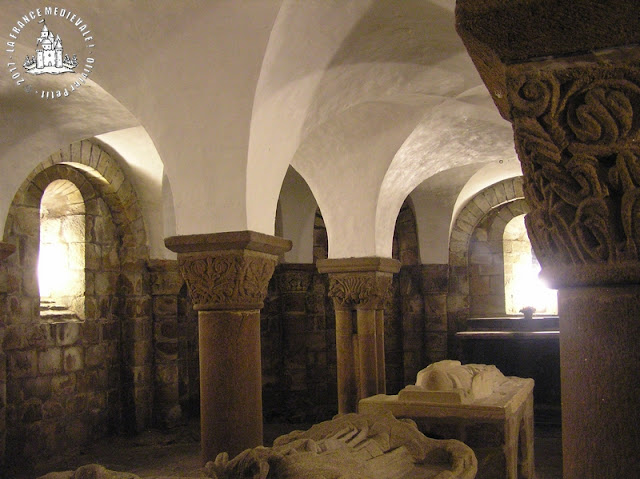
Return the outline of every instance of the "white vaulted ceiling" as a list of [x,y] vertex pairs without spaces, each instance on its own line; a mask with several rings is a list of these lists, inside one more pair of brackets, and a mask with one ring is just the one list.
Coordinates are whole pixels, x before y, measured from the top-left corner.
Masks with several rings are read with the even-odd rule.
[[[466,195],[504,177],[517,174],[510,124],[501,119],[454,29],[454,0],[209,0],[132,2],[123,0],[68,0],[64,6],[83,16],[96,37],[95,66],[90,83],[66,98],[46,101],[26,93],[14,85],[7,71],[0,71],[0,227],[4,224],[9,203],[21,182],[38,163],[67,143],[97,136],[123,157],[144,205],[153,256],[169,255],[162,246],[164,236],[249,229],[273,235],[277,203],[280,196],[301,194],[303,178],[321,210],[328,231],[330,257],[390,256],[394,222],[403,200],[413,191],[422,244],[440,244],[429,261],[446,261],[441,252],[448,239],[448,227],[463,187]],[[4,46],[15,21],[31,9],[43,7],[38,1],[3,1],[0,19],[0,40]],[[301,214],[299,231],[310,231],[309,214]],[[34,39],[21,34],[22,49],[34,49]],[[295,219],[284,218],[285,227],[297,238]],[[290,200],[282,213],[300,211]],[[283,189],[286,176],[297,183]],[[300,174],[285,176],[290,165]]]

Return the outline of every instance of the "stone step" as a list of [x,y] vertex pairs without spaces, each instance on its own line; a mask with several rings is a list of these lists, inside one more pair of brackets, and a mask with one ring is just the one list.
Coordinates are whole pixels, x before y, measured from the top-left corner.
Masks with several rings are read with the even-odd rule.
[[51,321],[55,321],[77,319],[77,315],[66,307],[49,300],[41,300],[40,305],[40,314],[41,318],[47,320]]

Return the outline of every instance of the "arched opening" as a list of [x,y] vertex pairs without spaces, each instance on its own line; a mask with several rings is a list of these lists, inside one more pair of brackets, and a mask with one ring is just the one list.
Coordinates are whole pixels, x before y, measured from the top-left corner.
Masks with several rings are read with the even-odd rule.
[[85,231],[86,227],[85,204],[81,193],[73,182],[63,179],[52,181],[44,192],[40,206],[40,238],[38,264],[38,276],[40,295],[41,318],[55,320],[77,318],[84,319],[85,275]]
[[[16,305],[6,331],[2,352],[6,355],[6,378],[12,389],[6,400],[6,449],[4,460],[7,468],[20,467],[29,461],[53,458],[72,448],[82,447],[105,436],[128,429],[143,430],[151,421],[152,335],[147,263],[146,234],[135,191],[119,167],[116,159],[91,142],[84,140],[54,154],[28,175],[15,196],[8,213],[4,233],[5,241],[19,246],[20,250],[6,261],[7,275],[16,279],[7,294],[7,303]],[[58,310],[48,318],[39,311],[41,298],[50,300],[56,308],[66,308],[66,318]],[[54,266],[54,282],[46,282],[47,263]],[[62,284],[63,274],[74,284]]]
[[557,292],[547,287],[538,277],[541,268],[531,246],[527,233],[524,220],[525,215],[519,215],[510,220],[505,227],[503,236],[504,274],[505,302],[506,314],[517,314],[527,310],[541,314],[557,315]]

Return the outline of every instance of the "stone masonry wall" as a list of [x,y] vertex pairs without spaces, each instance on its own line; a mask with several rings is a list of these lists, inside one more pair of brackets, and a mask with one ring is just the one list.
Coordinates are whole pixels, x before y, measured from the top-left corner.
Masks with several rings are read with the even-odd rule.
[[152,260],[149,265],[153,310],[154,376],[154,424],[163,427],[171,427],[177,425],[182,420],[182,411],[180,403],[179,370],[179,334],[178,301],[180,290],[184,282],[180,275],[176,261],[162,260]]
[[469,246],[470,317],[493,317],[506,316],[505,295],[505,262],[503,234],[506,226],[512,219],[525,213],[526,205],[523,200],[515,200],[496,207],[484,216],[474,229]]
[[269,292],[262,311],[261,328],[263,383],[263,397],[265,420],[273,422],[316,422],[332,417],[337,411],[335,338],[333,309],[327,295],[327,280],[325,275],[320,275],[313,264],[279,264],[269,286]]
[[470,297],[470,317],[482,317],[503,316],[505,312],[503,245],[502,238],[490,238],[489,232],[494,228],[498,229],[501,225],[503,230],[506,223],[497,213],[503,208],[497,207],[487,214],[474,229],[469,247],[469,275]]
[[159,427],[170,428],[183,423],[186,419],[199,417],[199,403],[200,399],[199,382],[198,316],[188,296],[185,283],[179,271],[177,261],[173,260],[154,260],[149,263],[153,306],[154,382],[154,424]]
[[[420,270],[422,282],[421,292],[423,296],[425,323],[425,344],[424,348],[426,356],[420,369],[431,363],[446,359],[450,356],[451,352],[447,347],[447,295],[449,287],[449,266],[442,264],[426,264],[421,266]],[[415,381],[415,374],[412,379]]]
[[36,268],[39,232],[39,209],[32,204],[16,202],[10,212],[5,236],[18,247],[16,253],[7,260],[9,313],[2,346],[7,358],[7,459],[14,461],[51,456],[94,440],[109,433],[120,424],[120,323],[116,314],[119,302],[114,298],[120,269],[114,225],[103,201],[94,195],[86,195],[87,216],[85,320],[52,318],[43,321],[40,316]]
[[[6,312],[3,323],[2,352],[6,357],[6,431],[6,459],[8,464],[44,459],[81,446],[112,433],[141,429],[150,425],[152,398],[152,367],[151,302],[145,233],[134,190],[110,154],[91,142],[81,141],[57,152],[37,167],[27,178],[16,194],[7,218],[3,240],[17,247],[15,253],[6,259]],[[59,179],[70,181],[78,188],[85,203],[84,271],[85,275],[84,314],[41,314],[37,269],[40,229],[40,200],[49,183]]]
[[199,417],[200,399],[199,368],[199,345],[198,322],[198,313],[194,309],[187,292],[187,288],[184,283],[178,296],[178,363],[179,401],[184,418],[190,418]]
[[[4,352],[0,352],[0,471],[4,468],[5,461],[6,439],[6,406],[7,402],[6,387],[6,356]],[[5,259],[5,255],[9,255],[13,252],[0,248],[0,345],[4,337],[8,317],[7,300],[7,275]]]
[[[475,315],[492,315],[497,309],[496,305],[504,301],[504,287],[502,282],[502,300],[499,296],[497,276],[504,273],[497,273],[501,266],[494,264],[494,260],[502,263],[502,259],[495,251],[497,245],[493,242],[497,236],[500,228],[490,228],[491,218],[502,216],[498,223],[508,222],[507,216],[513,217],[516,211],[511,211],[508,205],[516,201],[519,206],[520,214],[525,210],[522,176],[501,181],[487,188],[476,195],[461,210],[452,227],[449,246],[449,288],[447,296],[447,310],[448,351],[456,352],[455,333],[466,329],[466,322],[469,317]],[[472,309],[471,277],[473,274],[474,294],[476,298]],[[487,223],[476,232],[476,228],[483,220]],[[502,213],[492,210],[502,208]]]

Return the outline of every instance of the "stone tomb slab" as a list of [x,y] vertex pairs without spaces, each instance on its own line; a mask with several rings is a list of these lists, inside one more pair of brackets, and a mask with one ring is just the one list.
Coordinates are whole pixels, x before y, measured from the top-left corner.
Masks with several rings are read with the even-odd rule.
[[478,474],[476,479],[534,479],[534,451],[533,394],[534,381],[528,378],[508,377],[498,385],[490,396],[467,403],[453,403],[449,404],[399,400],[397,395],[376,395],[359,401],[359,413],[380,413],[387,410],[397,418],[410,418],[416,422],[421,432],[429,437],[460,440],[472,448],[478,458]]

